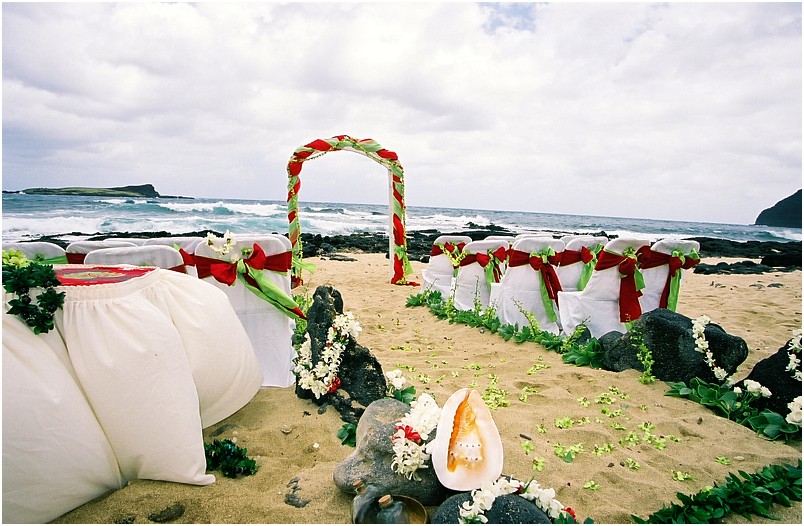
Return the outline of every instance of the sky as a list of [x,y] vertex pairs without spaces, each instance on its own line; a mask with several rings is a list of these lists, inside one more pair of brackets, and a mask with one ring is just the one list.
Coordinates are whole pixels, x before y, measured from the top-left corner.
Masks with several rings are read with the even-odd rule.
[[[802,188],[802,28],[800,3],[300,3],[2,3],[2,188],[89,186],[105,187],[152,183],[162,195],[284,200],[287,192],[286,164],[295,149],[316,139],[342,135],[375,140],[398,155],[404,170],[407,205],[752,224],[761,211]],[[385,203],[389,197],[386,168],[355,152],[337,151],[303,165],[300,202]]]

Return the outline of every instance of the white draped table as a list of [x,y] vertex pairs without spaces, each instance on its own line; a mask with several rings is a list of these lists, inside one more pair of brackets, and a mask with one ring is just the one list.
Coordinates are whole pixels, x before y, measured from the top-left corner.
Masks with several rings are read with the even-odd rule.
[[225,295],[213,285],[183,274],[156,268],[67,266],[55,267],[65,295],[64,309],[56,312],[56,330],[36,336],[21,320],[6,313],[11,296],[5,294],[3,313],[3,522],[46,522],[132,479],[150,479],[202,485],[213,483],[215,477],[206,473],[202,429],[231,415],[251,400],[262,384],[262,371],[247,335]]

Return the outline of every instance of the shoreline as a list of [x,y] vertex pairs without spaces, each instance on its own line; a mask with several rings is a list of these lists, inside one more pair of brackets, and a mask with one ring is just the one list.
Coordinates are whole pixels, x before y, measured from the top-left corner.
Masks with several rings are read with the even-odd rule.
[[[344,310],[352,312],[363,328],[357,342],[371,351],[386,372],[400,367],[417,393],[430,392],[441,406],[453,392],[475,381],[479,391],[489,387],[494,374],[510,405],[492,411],[504,443],[504,473],[526,481],[532,476],[545,488],[554,488],[561,503],[574,508],[580,519],[591,517],[598,523],[632,523],[631,514],[645,517],[677,499],[676,493],[693,494],[740,470],[751,473],[769,464],[794,463],[801,459],[801,444],[772,442],[692,401],[665,396],[665,383],[640,384],[636,370],[617,373],[565,364],[559,355],[536,344],[516,344],[486,332],[436,319],[425,307],[405,308],[406,299],[419,288],[388,285],[388,264],[384,254],[349,253],[351,261],[313,257],[316,273],[304,275],[306,284],[293,292],[311,294],[318,285],[330,284],[343,295]],[[133,481],[124,488],[98,498],[56,519],[56,523],[148,522],[148,516],[179,502],[185,511],[174,523],[348,523],[351,496],[339,491],[332,479],[334,468],[355,450],[341,444],[336,432],[343,423],[335,410],[295,397],[294,388],[262,388],[250,403],[228,418],[204,430],[204,440],[236,438],[260,466],[256,475],[230,480],[216,473],[217,482],[203,487],[144,480]],[[712,276],[684,274],[678,312],[693,318],[705,313],[731,334],[744,338],[751,352],[734,377],[743,379],[758,361],[776,352],[801,325],[801,271],[763,275]],[[620,440],[644,421],[656,426],[654,433],[679,438],[661,451],[647,444],[623,445]],[[615,419],[602,413],[599,405],[582,406],[577,399],[592,399],[614,388],[629,398],[616,401],[623,414]],[[772,511],[786,524],[801,523],[801,502],[790,508],[775,506]],[[553,451],[557,445],[583,444],[584,450],[572,463],[561,460]],[[778,523],[752,514],[751,519],[728,515],[725,523]],[[565,417],[588,422],[565,429],[554,426],[556,419]],[[594,445],[613,444],[614,450],[599,456],[593,453]],[[673,470],[688,473],[694,478],[681,481],[672,478]],[[419,279],[425,264],[413,260],[414,277]],[[598,491],[583,488],[590,479],[600,484]],[[525,451],[523,435],[529,437],[534,450]],[[639,469],[627,468],[626,458],[639,462]],[[536,458],[544,459],[543,471],[534,470]],[[714,459],[725,456],[732,465],[722,465]],[[614,421],[622,425],[623,431],[611,427]]]

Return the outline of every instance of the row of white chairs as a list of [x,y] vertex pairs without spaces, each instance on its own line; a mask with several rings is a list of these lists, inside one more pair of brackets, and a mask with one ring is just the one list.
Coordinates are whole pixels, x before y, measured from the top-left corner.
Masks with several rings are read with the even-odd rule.
[[[524,235],[513,238],[490,237],[476,242],[465,236],[440,236],[435,240],[427,268],[423,270],[423,290],[439,290],[444,298],[451,297],[456,308],[462,310],[495,306],[498,318],[504,323],[529,325],[527,313],[536,319],[541,329],[556,334],[570,334],[582,323],[588,327],[592,336],[597,337],[612,331],[627,332],[625,324],[638,318],[643,313],[660,307],[676,310],[675,296],[668,304],[668,289],[676,292],[682,273],[697,264],[699,245],[696,241],[665,239],[652,243],[647,239],[619,238],[609,241],[605,238],[593,236],[575,236],[558,239],[546,237]],[[636,293],[634,269],[644,278],[644,287]],[[494,277],[487,270],[488,265],[497,265],[498,271]],[[671,277],[677,274],[675,288],[671,287]]]
[[[64,249],[52,243],[36,242],[23,242],[4,245],[4,249],[19,249],[30,259],[51,261],[62,256],[68,257],[64,262],[79,263],[90,265],[124,265],[151,266],[178,271],[198,278],[198,272],[194,264],[195,257],[228,261],[232,253],[242,253],[243,249],[252,249],[255,244],[268,256],[290,253],[292,242],[285,236],[276,234],[258,235],[237,235],[235,244],[229,255],[220,256],[200,237],[171,237],[142,240],[126,239],[111,239],[100,241],[77,241],[70,244]],[[224,292],[248,334],[263,371],[263,386],[287,387],[296,381],[292,371],[295,352],[291,342],[295,321],[264,300],[249,291],[243,284],[235,282],[233,286],[219,282],[213,275],[204,275],[203,279]],[[279,287],[285,295],[292,297],[289,272],[262,270],[262,274]],[[184,256],[176,247],[182,249]]]

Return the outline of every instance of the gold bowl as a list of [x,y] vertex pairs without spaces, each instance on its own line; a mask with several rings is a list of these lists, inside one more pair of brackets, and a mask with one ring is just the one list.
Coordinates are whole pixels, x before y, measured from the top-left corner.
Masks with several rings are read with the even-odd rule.
[[409,516],[409,524],[426,524],[428,521],[427,511],[421,503],[412,497],[394,495],[393,499],[402,501]]

